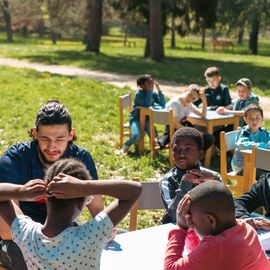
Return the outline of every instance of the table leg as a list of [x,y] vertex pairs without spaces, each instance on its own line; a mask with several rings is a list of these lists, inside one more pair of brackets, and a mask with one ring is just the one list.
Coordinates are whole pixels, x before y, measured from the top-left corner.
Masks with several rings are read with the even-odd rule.
[[[211,161],[211,157],[212,147],[211,147],[206,151],[205,155],[204,166],[207,168],[211,167],[210,166]],[[211,134],[212,136],[213,132],[213,122],[211,121],[209,121],[207,126],[207,130],[208,134]]]
[[235,120],[233,126],[233,130],[237,130],[237,129],[239,126],[239,117],[235,117]]
[[241,193],[242,194],[248,191],[249,187],[251,183],[250,184],[251,180],[250,178],[251,170],[251,154],[245,153],[244,154],[244,163],[243,180],[243,189]]

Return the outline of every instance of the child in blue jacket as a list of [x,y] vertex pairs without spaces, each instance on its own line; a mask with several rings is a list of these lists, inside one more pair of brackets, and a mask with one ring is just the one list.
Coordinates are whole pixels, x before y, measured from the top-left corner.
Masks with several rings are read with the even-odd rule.
[[[139,88],[136,92],[134,99],[133,109],[130,113],[129,117],[129,121],[131,130],[131,135],[129,139],[123,144],[121,151],[123,153],[127,153],[131,145],[138,141],[141,135],[140,126],[140,111],[138,107],[148,108],[156,104],[161,105],[159,106],[164,107],[166,103],[165,98],[162,92],[158,83],[154,81],[151,75],[145,74],[140,76],[137,80],[137,84]],[[146,120],[146,125],[145,129],[149,136],[150,132],[149,119]],[[157,92],[153,91],[154,87],[156,88]]]
[[[270,148],[270,133],[266,129],[262,128],[263,118],[263,110],[259,105],[255,104],[251,104],[246,107],[244,114],[244,120],[247,124],[246,126],[242,127],[237,137],[236,137],[234,154],[231,165],[234,172],[238,174],[242,174],[243,170],[244,158],[243,154],[239,151],[247,149],[252,149],[252,145],[256,145],[256,147],[266,149]],[[265,172],[258,173],[257,172],[257,176]]]

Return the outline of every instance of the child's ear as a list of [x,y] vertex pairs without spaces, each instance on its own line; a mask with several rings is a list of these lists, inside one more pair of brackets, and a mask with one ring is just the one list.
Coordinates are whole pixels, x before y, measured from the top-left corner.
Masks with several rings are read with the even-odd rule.
[[210,226],[213,230],[216,229],[217,224],[217,220],[215,216],[211,214],[207,214],[206,217],[208,222]]
[[203,160],[204,156],[204,152],[201,148],[201,150],[199,150],[199,159],[200,161]]

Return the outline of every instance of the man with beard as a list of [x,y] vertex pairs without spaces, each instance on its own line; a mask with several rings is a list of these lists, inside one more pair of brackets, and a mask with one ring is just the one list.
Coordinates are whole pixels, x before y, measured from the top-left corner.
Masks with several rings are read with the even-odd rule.
[[[71,116],[65,106],[56,100],[51,100],[41,107],[36,116],[35,127],[30,130],[30,135],[34,140],[27,142],[23,142],[13,146],[4,153],[0,160],[0,182],[18,184],[22,185],[32,180],[37,180],[44,179],[44,175],[47,168],[52,164],[62,158],[74,158],[84,163],[93,179],[97,179],[98,177],[94,162],[90,154],[85,150],[72,143],[76,138],[72,124]],[[18,269],[22,270],[27,269],[20,250],[16,244],[11,240],[10,229],[1,219],[0,221],[0,263],[5,266],[11,269]],[[31,202],[18,202],[21,209],[25,215],[27,215],[37,222],[44,223],[47,215],[45,200],[40,200]],[[87,206],[92,216],[95,216],[104,209],[103,201],[101,196],[97,195],[91,203]]]

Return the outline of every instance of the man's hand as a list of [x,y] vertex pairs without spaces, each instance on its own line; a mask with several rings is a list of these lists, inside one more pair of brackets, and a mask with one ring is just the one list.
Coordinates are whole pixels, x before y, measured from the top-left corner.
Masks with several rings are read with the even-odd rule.
[[257,218],[253,218],[245,219],[245,221],[255,229],[258,230],[265,230],[270,231],[270,220],[267,219],[262,217],[255,217]]
[[30,201],[42,199],[46,197],[46,185],[44,181],[40,179],[34,179],[36,180],[31,180],[25,184],[20,186],[18,192],[18,199],[21,201]]
[[87,195],[89,194],[82,194],[84,189],[83,188],[84,181],[78,179],[74,177],[61,173],[60,173],[48,184],[47,188],[47,192],[50,196],[54,196],[61,199],[68,198],[75,198],[82,197]]
[[177,209],[177,214],[176,212],[177,220],[177,225],[181,228],[187,230],[192,224],[191,217],[189,213],[189,211],[191,203],[190,195],[188,194],[186,194],[179,203]]
[[202,183],[208,180],[215,180],[217,177],[217,173],[211,172],[203,172],[198,169],[194,169],[187,171],[187,173],[182,177],[182,181],[187,181],[191,182],[195,185],[201,184]]

